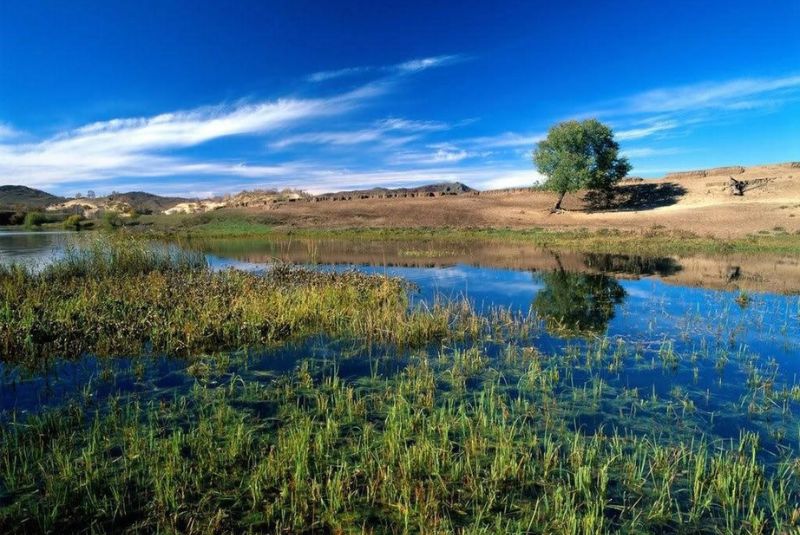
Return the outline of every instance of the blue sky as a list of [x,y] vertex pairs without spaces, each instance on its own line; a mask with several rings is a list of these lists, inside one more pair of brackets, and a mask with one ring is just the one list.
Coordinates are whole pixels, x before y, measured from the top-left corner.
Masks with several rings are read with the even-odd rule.
[[62,193],[143,190],[200,197],[251,188],[292,187],[318,192],[360,187],[410,185],[457,179],[478,188],[528,185],[539,179],[530,161],[530,151],[552,123],[571,118],[596,117],[611,124],[637,176],[658,176],[668,171],[731,164],[756,164],[800,159],[800,1],[753,2],[625,1],[613,2],[418,2],[199,1],[71,2],[65,1],[0,2],[0,183],[22,184]]

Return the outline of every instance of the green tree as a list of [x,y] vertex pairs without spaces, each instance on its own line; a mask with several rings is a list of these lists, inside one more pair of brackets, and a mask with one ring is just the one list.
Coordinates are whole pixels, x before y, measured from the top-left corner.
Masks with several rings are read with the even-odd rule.
[[564,197],[567,193],[572,193],[584,188],[608,193],[612,191],[615,184],[629,172],[631,167],[627,159],[619,156],[619,145],[614,139],[612,130],[594,118],[582,121],[567,121],[554,125],[549,131],[546,139],[538,143],[533,153],[533,161],[539,172],[547,177],[544,188],[558,193],[558,198],[553,210],[559,210]]

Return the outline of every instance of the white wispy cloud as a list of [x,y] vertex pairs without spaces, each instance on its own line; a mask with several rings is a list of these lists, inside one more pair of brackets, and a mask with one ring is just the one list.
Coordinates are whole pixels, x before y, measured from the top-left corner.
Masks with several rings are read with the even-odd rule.
[[386,130],[397,130],[419,132],[439,131],[448,129],[452,126],[444,122],[438,121],[424,121],[403,119],[403,118],[390,117],[379,121],[375,125]]
[[404,73],[410,73],[417,72],[433,68],[452,64],[466,59],[460,55],[441,55],[432,57],[411,60],[404,62],[392,67],[393,70]]
[[0,140],[12,138],[19,137],[22,133],[14,128],[10,125],[2,122],[0,122]]
[[468,158],[472,156],[472,154],[464,150],[449,151],[442,149],[438,149],[432,156],[432,162],[456,162]]
[[101,180],[124,176],[166,176],[192,174],[212,174],[246,176],[271,176],[284,167],[234,165],[226,163],[199,162],[167,154],[171,150],[195,146],[228,136],[261,134],[301,122],[345,113],[383,92],[382,86],[373,84],[346,93],[325,98],[307,99],[280,99],[272,101],[214,106],[163,114],[151,117],[116,119],[94,123],[34,143],[0,143],[0,176],[30,185],[49,185],[80,180]]
[[[640,159],[679,154],[686,151],[668,147],[660,147],[656,144],[670,138],[689,136],[695,128],[714,125],[733,124],[755,113],[773,112],[790,102],[800,100],[800,75],[791,74],[782,76],[741,78],[713,81],[706,81],[671,87],[663,87],[644,91],[600,104],[593,111],[581,112],[580,117],[599,117],[615,124],[615,138],[623,144],[623,153],[630,158]],[[627,148],[627,142],[646,139],[650,146]],[[650,171],[636,168],[635,173],[646,174]],[[680,162],[676,161],[676,167],[681,166]]]
[[370,73],[410,74],[463,61],[467,58],[457,54],[452,55],[443,55],[414,59],[392,65],[376,66],[359,66],[316,72],[307,76],[305,79],[311,82],[322,82],[334,79],[362,75]]
[[720,81],[707,81],[679,86],[658,88],[641,92],[636,94],[609,102],[605,106],[589,114],[601,116],[641,114],[669,114],[705,110],[732,110],[768,106],[784,101],[790,95],[797,95],[800,91],[800,74],[776,77],[742,78]]
[[461,149],[449,148],[440,147],[442,148],[434,148],[430,151],[406,151],[391,155],[389,162],[397,164],[432,164],[453,163],[477,156],[478,154]]
[[375,69],[372,67],[351,67],[336,70],[322,71],[310,74],[306,79],[312,82],[321,82],[332,79],[357,75],[372,71]]
[[527,187],[543,183],[546,177],[533,170],[508,170],[486,175],[484,178],[475,181],[479,188],[487,190],[494,189],[518,188]]
[[659,120],[643,126],[620,130],[615,132],[615,138],[620,141],[626,141],[639,139],[651,136],[657,133],[675,129],[679,126],[678,121],[672,120]]
[[378,141],[383,135],[385,131],[377,129],[363,129],[351,131],[339,131],[311,132],[294,135],[269,143],[269,147],[273,149],[281,149],[300,144],[309,144],[322,145],[326,144],[335,145],[352,145]]
[[535,144],[544,139],[544,134],[523,134],[511,132],[506,132],[494,135],[463,138],[427,144],[424,150],[408,150],[391,155],[387,161],[394,164],[431,164],[454,163],[472,159],[485,159],[498,154],[513,154],[516,160],[521,154],[528,158]]
[[647,158],[659,156],[672,155],[684,152],[682,149],[669,147],[665,148],[643,147],[638,148],[634,148],[622,150],[621,154],[628,158]]
[[[547,134],[523,134],[511,132],[506,132],[496,135],[468,138],[460,141],[460,143],[467,144],[471,146],[479,146],[487,149],[502,148],[528,147],[533,149],[534,145],[545,138]],[[457,140],[453,143],[459,143]]]
[[380,143],[385,146],[395,146],[405,144],[418,138],[418,136],[409,134],[416,134],[446,130],[451,127],[447,123],[436,121],[422,121],[391,117],[376,121],[371,127],[352,130],[309,132],[293,135],[269,142],[269,147],[273,149],[284,149],[291,146],[304,144],[325,145],[354,145],[368,143]]

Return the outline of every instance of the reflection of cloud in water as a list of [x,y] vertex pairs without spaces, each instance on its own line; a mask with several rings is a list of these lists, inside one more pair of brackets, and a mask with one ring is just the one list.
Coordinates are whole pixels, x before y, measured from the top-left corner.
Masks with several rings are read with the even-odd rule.
[[[502,306],[526,310],[530,307],[531,300],[543,287],[541,280],[531,276],[530,272],[507,269],[478,267],[462,264],[444,267],[413,267],[336,264],[318,264],[312,268],[340,272],[355,269],[364,273],[403,278],[416,286],[418,290],[418,297],[424,300],[432,299],[436,296],[447,298],[456,298],[467,297],[481,307]],[[244,263],[214,258],[215,266],[236,267],[244,266],[243,269],[264,269],[265,265]]]
[[207,260],[211,268],[218,270],[222,270],[230,268],[238,269],[243,271],[254,272],[269,270],[270,264],[266,263],[256,263],[227,258],[219,257],[212,255],[206,255]]
[[524,281],[487,281],[482,284],[482,290],[509,294],[510,293],[521,293],[528,292],[532,294],[541,290],[545,286],[542,284],[537,282],[533,282],[529,279]]
[[628,296],[632,298],[649,300],[655,297],[653,291],[643,289],[634,285],[622,284],[625,289]]

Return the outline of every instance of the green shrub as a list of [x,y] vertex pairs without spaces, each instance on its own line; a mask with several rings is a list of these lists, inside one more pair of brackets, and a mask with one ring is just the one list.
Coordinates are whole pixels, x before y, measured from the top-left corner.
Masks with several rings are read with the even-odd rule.
[[77,214],[73,214],[68,217],[63,223],[63,227],[68,230],[76,230],[76,231],[81,229],[81,223],[85,218],[81,215]]
[[122,227],[123,223],[118,213],[114,211],[107,211],[103,213],[103,220],[106,226],[110,228],[115,228]]
[[28,212],[25,216],[24,223],[25,227],[30,228],[38,227],[47,222],[47,218],[43,213],[39,212]]

